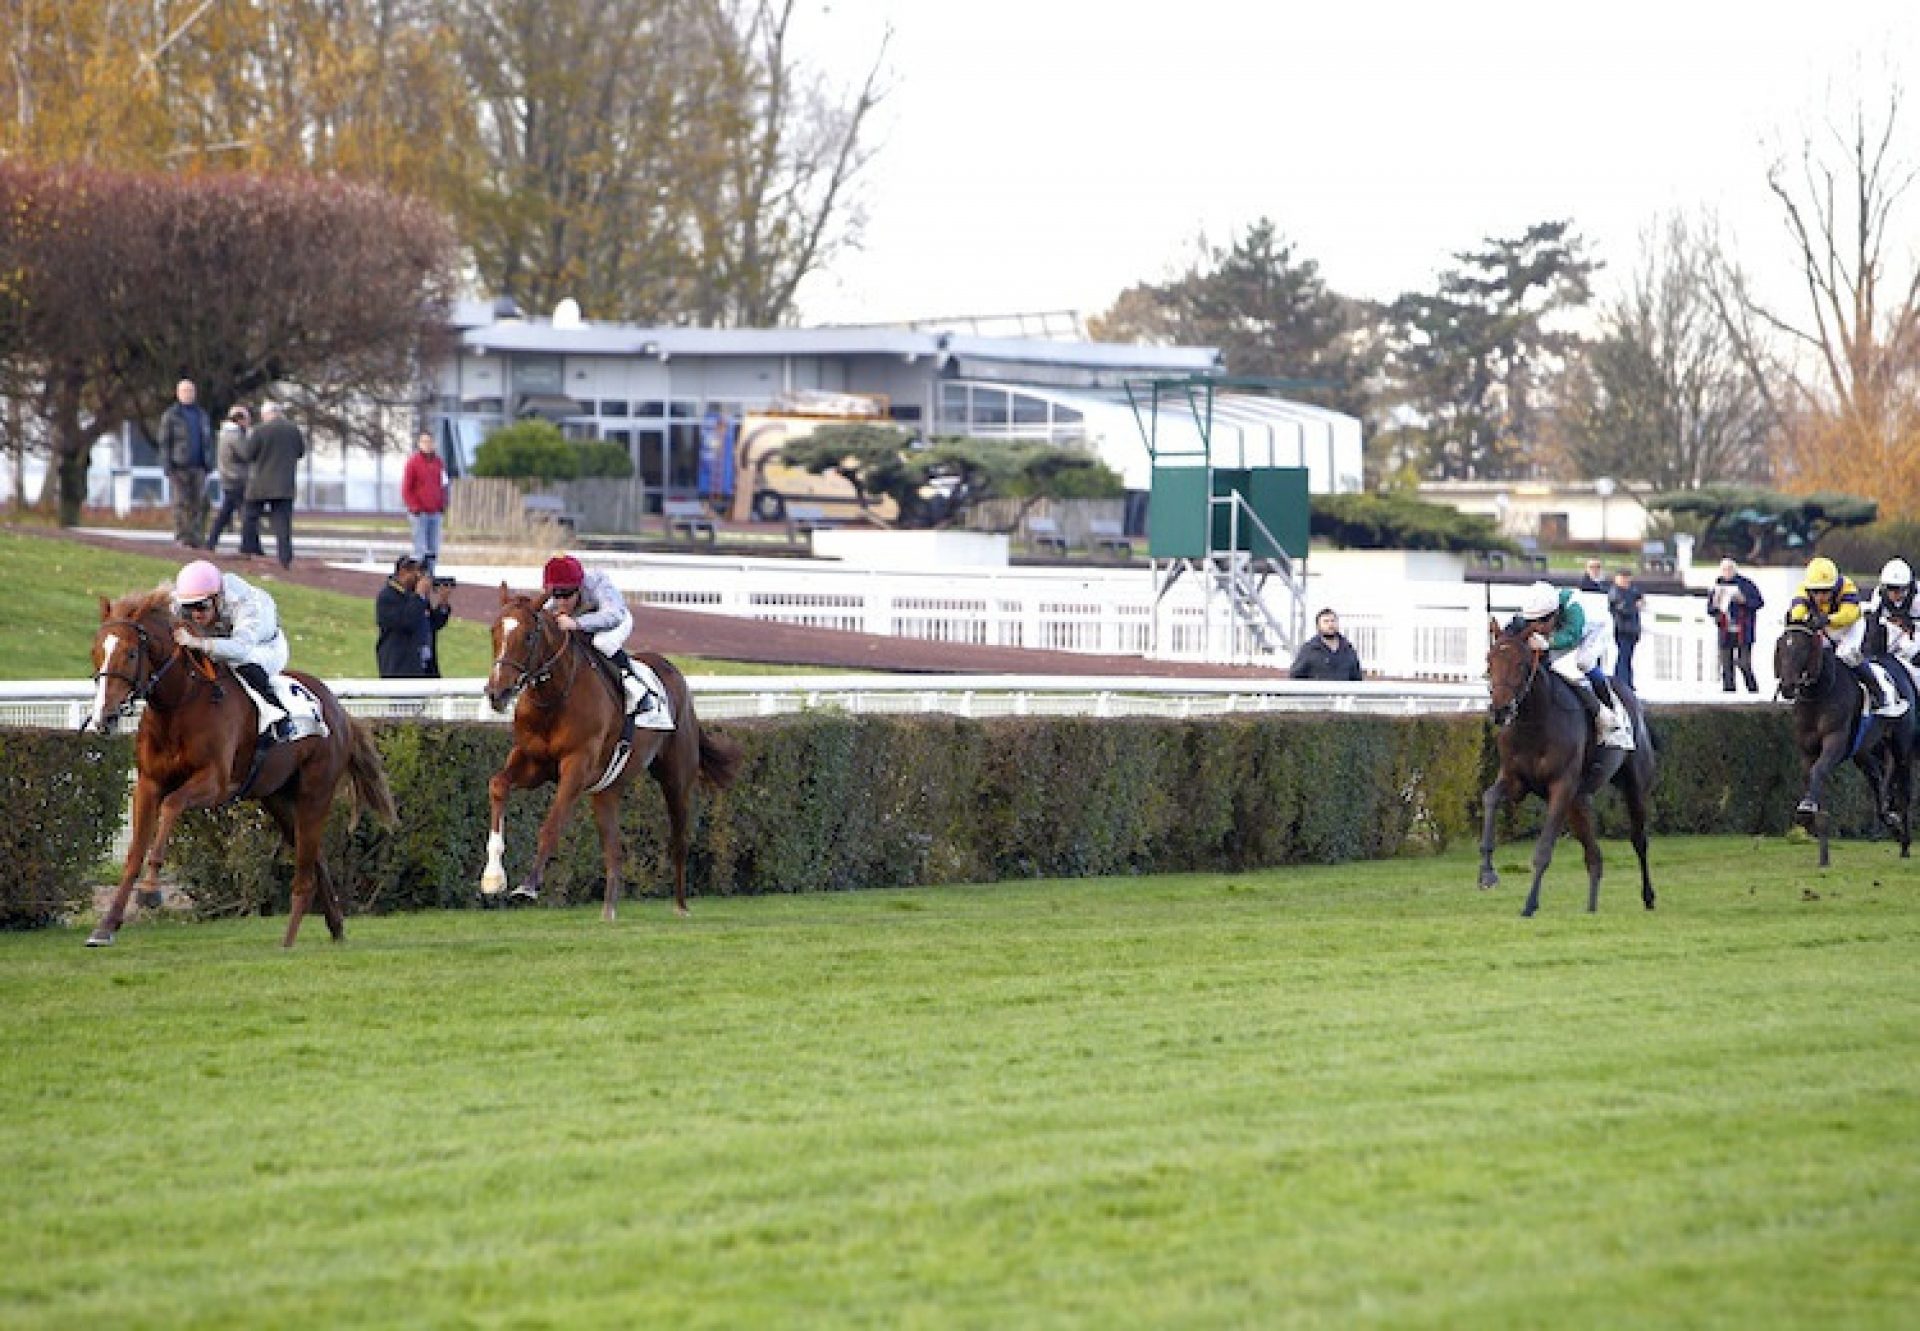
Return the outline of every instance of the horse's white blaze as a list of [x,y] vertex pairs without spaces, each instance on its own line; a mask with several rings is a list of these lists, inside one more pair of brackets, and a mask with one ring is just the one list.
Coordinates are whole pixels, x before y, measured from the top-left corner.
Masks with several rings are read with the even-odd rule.
[[114,653],[121,644],[119,636],[108,636],[103,646],[103,656],[99,674],[96,680],[96,691],[88,725],[96,729],[101,723],[104,715],[107,683],[107,672],[111,670]]
[[518,631],[519,622],[514,616],[505,616],[501,621],[501,639],[503,644],[511,640],[514,634]]
[[488,895],[494,895],[504,890],[506,883],[503,861],[504,837],[500,829],[496,827],[491,829],[487,844],[488,860],[481,881],[481,890]]

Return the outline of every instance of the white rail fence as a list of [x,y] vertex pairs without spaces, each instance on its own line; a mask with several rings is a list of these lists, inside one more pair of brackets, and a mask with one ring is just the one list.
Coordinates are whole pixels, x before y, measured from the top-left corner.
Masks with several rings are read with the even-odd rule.
[[[945,568],[935,571],[884,571],[817,561],[598,555],[637,609],[648,605],[778,623],[942,642],[1189,661],[1260,662],[1284,669],[1290,662],[1259,653],[1250,635],[1226,625],[1196,579],[1176,583],[1159,604],[1159,647],[1155,651],[1155,592],[1150,574],[1140,569]],[[1504,619],[1517,608],[1521,588],[1454,581],[1314,574],[1309,579],[1309,605],[1336,607],[1370,677],[1415,681],[1473,683],[1484,677],[1488,615]],[[1649,595],[1633,671],[1637,685],[1649,698],[1718,694],[1720,684],[1716,633],[1699,595]],[[453,569],[463,581],[530,586],[538,574],[524,566],[470,566]],[[1772,686],[1766,652],[1754,652],[1764,691]]]

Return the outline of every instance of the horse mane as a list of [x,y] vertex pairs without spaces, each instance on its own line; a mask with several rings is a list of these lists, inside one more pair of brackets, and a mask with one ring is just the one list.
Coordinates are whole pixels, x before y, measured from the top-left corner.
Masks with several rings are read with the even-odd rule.
[[138,623],[155,613],[171,616],[173,590],[171,583],[162,583],[149,591],[132,593],[111,603],[112,618]]

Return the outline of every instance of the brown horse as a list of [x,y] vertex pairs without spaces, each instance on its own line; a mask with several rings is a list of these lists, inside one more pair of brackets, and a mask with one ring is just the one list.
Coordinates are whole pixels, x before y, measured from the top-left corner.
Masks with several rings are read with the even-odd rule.
[[583,634],[566,632],[536,597],[514,594],[502,583],[500,611],[491,628],[495,659],[485,690],[496,713],[514,703],[514,744],[501,770],[490,780],[490,834],[481,890],[491,896],[504,890],[504,807],[511,790],[557,782],[556,794],[540,829],[534,864],[514,896],[535,899],[578,798],[590,792],[600,837],[605,873],[603,919],[613,921],[621,886],[618,812],[622,795],[638,771],[650,771],[666,801],[676,911],[684,916],[693,787],[700,778],[722,790],[733,781],[742,755],[738,744],[701,728],[684,677],[666,658],[649,652],[635,655],[660,677],[676,727],[671,731],[635,728],[624,767],[609,783],[604,780],[622,736],[625,706],[616,682],[602,669],[601,658]]
[[344,910],[320,855],[326,819],[341,781],[346,778],[356,811],[364,807],[390,825],[395,810],[371,731],[348,716],[325,685],[305,673],[292,674],[319,702],[330,733],[272,746],[257,762],[257,709],[228,667],[175,645],[170,589],[163,587],[114,602],[101,598],[101,620],[92,649],[97,694],[86,726],[107,734],[137,702],[146,704],[137,734],[132,836],[121,880],[108,911],[86,940],[89,947],[112,944],[144,864],[143,905],[159,904],[158,874],[174,824],[183,812],[249,798],[264,806],[293,852],[295,865],[290,915],[282,946],[291,947],[317,891],[333,940],[344,938]]
[[1655,774],[1652,738],[1636,696],[1618,680],[1611,683],[1618,703],[1631,713],[1637,746],[1632,752],[1598,745],[1593,728],[1572,687],[1546,666],[1544,655],[1528,646],[1530,630],[1522,623],[1505,630],[1491,621],[1488,669],[1492,716],[1498,726],[1499,775],[1483,794],[1484,816],[1479,886],[1490,889],[1500,882],[1491,860],[1499,805],[1532,793],[1546,800],[1546,815],[1534,850],[1532,886],[1521,913],[1530,917],[1538,909],[1540,886],[1560,833],[1569,823],[1584,848],[1589,880],[1588,912],[1596,912],[1602,867],[1591,794],[1610,781],[1621,790],[1629,814],[1631,839],[1639,860],[1644,908],[1655,909],[1655,894],[1648,869],[1646,827],[1649,798]]

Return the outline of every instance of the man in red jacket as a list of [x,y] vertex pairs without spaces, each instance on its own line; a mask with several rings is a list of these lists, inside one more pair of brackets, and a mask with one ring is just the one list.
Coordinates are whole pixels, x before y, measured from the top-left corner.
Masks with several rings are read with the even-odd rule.
[[439,553],[442,526],[449,488],[444,463],[437,453],[435,438],[431,431],[423,430],[417,436],[416,450],[409,458],[403,473],[401,490],[403,505],[409,513],[412,531],[412,555],[428,571],[434,567]]

